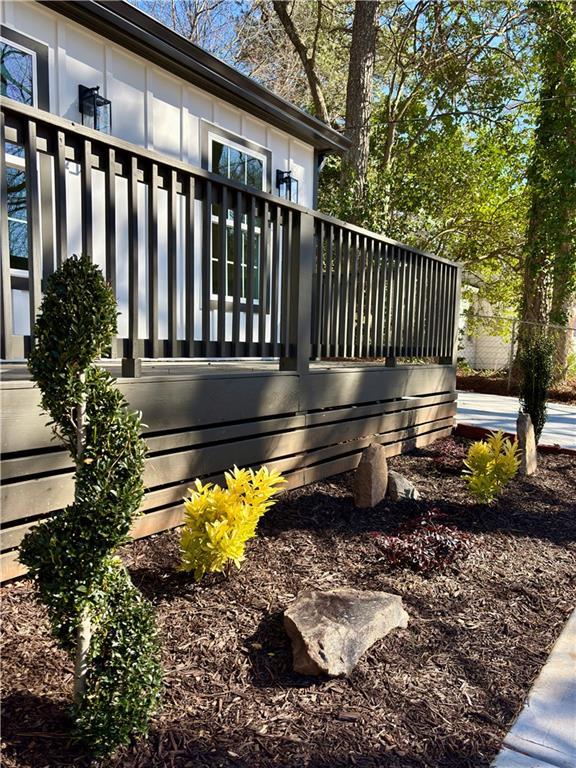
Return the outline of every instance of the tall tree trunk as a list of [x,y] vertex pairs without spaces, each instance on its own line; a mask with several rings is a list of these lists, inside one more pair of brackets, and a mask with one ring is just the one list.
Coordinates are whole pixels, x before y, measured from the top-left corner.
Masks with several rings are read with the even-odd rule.
[[358,214],[356,218],[361,217],[367,189],[367,175],[369,156],[370,121],[372,110],[373,81],[378,24],[378,13],[380,3],[376,0],[364,0],[355,3],[347,86],[346,103],[345,134],[352,142],[351,147],[343,159],[341,182],[344,189],[352,187],[355,204],[354,209]]
[[[80,705],[85,691],[85,682],[88,666],[87,662],[92,635],[92,626],[88,607],[84,607],[78,622],[76,633],[76,645],[74,679],[74,700],[76,705]],[[86,405],[85,382],[85,373],[81,373],[80,378],[82,389],[82,395],[76,407],[75,419],[76,423],[76,467],[80,467],[83,459],[86,437]]]
[[[574,181],[576,144],[576,0],[558,0],[553,3],[531,2],[531,7],[538,30],[537,51],[541,77],[539,112],[535,135],[534,149],[528,176],[532,200],[527,242],[522,305],[522,319],[529,322],[547,322],[563,325],[567,324],[576,296],[576,185]],[[560,338],[556,346],[556,371],[563,371],[568,347]]]

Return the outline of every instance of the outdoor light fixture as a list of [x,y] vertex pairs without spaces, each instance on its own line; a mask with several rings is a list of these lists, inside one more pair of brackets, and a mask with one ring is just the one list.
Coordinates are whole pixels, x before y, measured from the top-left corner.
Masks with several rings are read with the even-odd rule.
[[298,202],[298,180],[291,175],[291,171],[276,170],[276,185],[278,189],[280,197],[288,200],[292,202]]
[[86,126],[109,134],[111,130],[111,102],[103,97],[99,93],[99,86],[93,87],[87,87],[79,84],[79,99],[80,111],[82,115],[82,124]]

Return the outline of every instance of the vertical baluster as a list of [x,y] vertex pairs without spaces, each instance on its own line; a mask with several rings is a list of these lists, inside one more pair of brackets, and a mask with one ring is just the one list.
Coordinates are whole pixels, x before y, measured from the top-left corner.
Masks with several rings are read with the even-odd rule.
[[172,357],[176,356],[177,342],[177,295],[178,291],[177,276],[177,175],[175,170],[170,170],[168,178],[168,242],[167,265],[168,305],[168,354]]
[[42,249],[40,225],[40,204],[38,170],[39,165],[38,158],[36,124],[32,119],[27,122],[25,149],[26,175],[28,202],[28,256],[29,278],[30,339],[33,340],[33,330],[37,312],[41,301]]
[[236,190],[236,202],[234,212],[234,283],[233,300],[232,323],[232,337],[234,354],[241,357],[240,344],[240,330],[242,278],[242,269],[244,240],[242,230],[242,221],[244,210],[244,195],[240,190]]
[[357,241],[358,243],[358,280],[356,288],[356,305],[358,316],[356,322],[356,356],[362,357],[362,345],[364,341],[364,297],[366,261],[366,251],[365,238],[360,234]]
[[336,235],[335,250],[335,275],[333,291],[333,308],[332,312],[333,324],[332,329],[333,353],[335,357],[339,357],[341,353],[340,344],[340,332],[342,305],[341,291],[342,283],[342,260],[343,256],[342,251],[342,228],[338,227]]
[[371,237],[367,241],[367,252],[366,259],[367,263],[366,274],[366,327],[364,356],[368,358],[373,354],[370,349],[373,349],[372,340],[372,335],[374,324],[373,312],[374,306],[374,265],[376,260],[374,251],[375,247],[375,242]]
[[281,320],[280,327],[281,357],[286,358],[290,357],[289,340],[289,332],[291,320],[291,311],[289,299],[291,292],[291,263],[292,243],[291,243],[293,224],[293,211],[290,209],[283,209],[282,252],[282,280],[280,316]]
[[350,233],[347,229],[343,232],[342,255],[343,264],[341,290],[341,314],[339,339],[340,347],[340,352],[343,357],[347,357],[349,349],[348,342],[349,307],[350,299]]
[[314,307],[314,321],[315,337],[313,340],[315,348],[312,355],[318,360],[322,359],[323,349],[323,297],[325,284],[324,277],[323,250],[324,252],[324,223],[320,220],[316,220],[316,235],[315,239],[316,247],[316,277]]
[[259,355],[263,357],[266,356],[266,320],[268,312],[269,268],[269,205],[267,201],[262,202],[262,215],[260,249],[259,290],[259,320],[258,327]]
[[393,285],[393,294],[391,297],[391,311],[390,309],[391,318],[390,355],[394,360],[399,355],[398,346],[399,331],[398,322],[398,316],[399,306],[401,299],[400,281],[401,275],[401,262],[400,249],[396,246],[393,247],[394,260]]
[[55,213],[56,235],[56,265],[58,269],[61,265],[68,255],[67,216],[66,168],[66,160],[65,156],[66,148],[66,139],[64,131],[57,131],[57,140],[55,164]]
[[[114,296],[116,296],[116,183],[116,170],[115,149],[109,148],[107,155],[105,167],[105,245],[106,271],[106,278],[111,287]],[[113,358],[119,355],[117,339],[113,339],[112,344],[111,353]]]
[[220,192],[220,199],[218,223],[219,242],[218,263],[217,267],[219,276],[218,281],[219,286],[217,300],[217,331],[218,351],[219,357],[225,357],[226,309],[227,285],[227,223],[228,201],[228,190],[226,186],[222,186]]
[[423,339],[422,344],[424,357],[430,357],[430,334],[431,312],[431,280],[432,260],[426,256],[425,261],[424,284],[424,291],[423,314],[422,320],[423,326]]
[[349,357],[353,357],[357,354],[356,337],[356,328],[358,320],[358,316],[357,312],[358,306],[358,289],[359,277],[358,273],[359,267],[359,234],[351,233],[352,254],[351,261],[351,272],[349,310],[348,323],[349,353]]
[[141,362],[139,358],[138,328],[139,312],[138,292],[139,284],[138,235],[138,167],[137,157],[129,157],[128,195],[128,338],[125,347],[125,354],[122,363],[122,375],[128,377],[136,377],[140,375],[141,369]]
[[211,282],[212,233],[212,210],[213,186],[211,181],[205,180],[205,187],[202,234],[202,310],[201,308],[202,316],[201,324],[202,330],[202,353],[204,357],[209,357],[211,328],[210,319],[210,307],[212,287]]
[[279,314],[279,299],[280,259],[281,211],[278,205],[273,208],[272,227],[272,243],[271,308],[271,354],[276,358],[279,354],[278,334]]
[[438,324],[438,315],[439,311],[438,300],[438,262],[434,261],[432,263],[431,292],[431,304],[430,308],[431,312],[430,333],[430,352],[431,356],[436,357],[438,353],[436,341],[436,335]]
[[448,265],[444,265],[444,307],[443,329],[442,342],[442,357],[445,358],[448,356],[448,338],[449,338],[453,304],[452,299],[452,268]]
[[405,251],[405,278],[406,282],[405,291],[404,312],[403,310],[404,321],[403,356],[408,357],[411,355],[412,338],[412,333],[414,290],[413,272],[414,256],[410,251]]
[[378,357],[383,357],[384,353],[385,305],[386,276],[387,256],[387,245],[380,241],[378,252],[379,269],[378,274],[377,317],[376,347],[375,354]]
[[92,158],[91,141],[84,139],[82,143],[81,176],[82,225],[82,250],[84,255],[93,256],[93,217],[92,194]]
[[415,298],[413,326],[412,339],[412,353],[414,357],[420,357],[421,337],[421,305],[422,283],[422,256],[418,254],[413,254],[414,262]]
[[155,358],[163,356],[160,351],[160,345],[158,337],[158,315],[159,311],[158,288],[158,273],[159,269],[158,246],[158,198],[159,176],[157,163],[152,163],[150,169],[150,176],[148,190],[148,214],[147,218],[148,232],[148,280],[149,301],[148,324],[149,353],[151,358]]
[[9,230],[7,217],[8,205],[5,136],[5,114],[0,110],[0,239],[2,256],[1,261],[1,344],[0,355],[3,359],[10,360],[23,356],[23,346],[14,336],[13,330],[12,297],[10,266]]
[[332,343],[331,332],[331,320],[332,314],[331,309],[333,274],[333,267],[332,263],[333,257],[333,225],[326,223],[326,250],[325,273],[323,304],[323,330],[324,352],[325,357],[331,357],[331,347]]
[[254,275],[256,254],[255,221],[257,213],[255,196],[249,195],[248,218],[248,254],[246,284],[246,347],[248,356],[252,356],[253,352],[253,345],[254,305]]
[[189,175],[188,179],[185,209],[185,268],[186,300],[185,329],[187,353],[188,357],[195,357],[195,286],[196,282],[195,271],[195,202],[196,186],[194,176]]

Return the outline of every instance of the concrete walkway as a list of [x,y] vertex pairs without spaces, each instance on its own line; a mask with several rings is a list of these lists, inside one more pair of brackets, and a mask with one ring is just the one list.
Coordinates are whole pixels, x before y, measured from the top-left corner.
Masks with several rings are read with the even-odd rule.
[[[474,426],[497,430],[502,429],[507,432],[515,433],[519,407],[518,398],[467,392],[458,392],[457,422]],[[548,417],[539,443],[543,445],[559,445],[565,448],[576,449],[576,406],[552,403],[548,403]]]
[[502,749],[492,764],[492,768],[574,768],[576,764],[576,611],[574,611],[553,648],[543,668],[535,682],[516,721],[504,740]]

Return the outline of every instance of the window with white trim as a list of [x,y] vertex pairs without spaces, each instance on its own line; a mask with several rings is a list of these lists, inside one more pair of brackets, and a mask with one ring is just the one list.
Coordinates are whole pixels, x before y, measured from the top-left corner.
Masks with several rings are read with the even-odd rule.
[[[268,158],[263,154],[258,153],[242,145],[209,133],[209,170],[225,178],[262,191],[265,186]],[[232,300],[235,288],[235,268],[234,210],[228,209],[226,220],[226,242],[225,246],[226,264],[224,293],[227,300]],[[212,205],[212,254],[211,263],[212,271],[211,290],[214,297],[221,293],[219,262],[220,251],[219,205]],[[243,215],[241,224],[242,234],[241,238],[242,246],[240,269],[240,300],[245,303],[248,295],[248,253],[249,241],[247,215]],[[255,220],[254,233],[254,262],[252,272],[252,295],[254,304],[258,304],[258,290],[260,277],[261,221],[259,217]]]
[[37,106],[37,65],[35,52],[6,39],[0,37],[0,91],[1,95],[31,106]]

